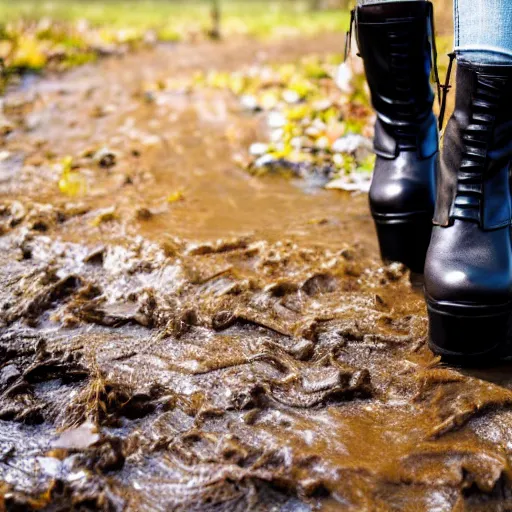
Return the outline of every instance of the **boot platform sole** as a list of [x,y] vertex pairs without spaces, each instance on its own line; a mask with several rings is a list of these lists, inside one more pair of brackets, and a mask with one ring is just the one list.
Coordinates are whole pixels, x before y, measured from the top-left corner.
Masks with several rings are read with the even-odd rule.
[[429,346],[434,353],[441,356],[444,361],[465,366],[477,366],[498,360],[508,355],[508,343],[512,336],[512,303],[497,305],[470,305],[435,301],[427,296],[427,304],[429,320]]
[[432,214],[425,212],[417,212],[397,215],[393,214],[380,214],[372,212],[379,242],[382,259],[386,262],[401,262],[413,272],[423,274],[426,255],[430,241],[432,229]]

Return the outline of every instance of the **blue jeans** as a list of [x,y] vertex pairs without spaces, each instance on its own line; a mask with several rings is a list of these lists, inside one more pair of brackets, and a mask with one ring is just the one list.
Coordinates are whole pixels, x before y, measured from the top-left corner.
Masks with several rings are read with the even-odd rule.
[[[512,0],[454,0],[455,51],[459,60],[465,60],[473,63],[490,64],[499,64],[512,65]],[[359,5],[392,1],[411,1],[409,0],[358,0]]]

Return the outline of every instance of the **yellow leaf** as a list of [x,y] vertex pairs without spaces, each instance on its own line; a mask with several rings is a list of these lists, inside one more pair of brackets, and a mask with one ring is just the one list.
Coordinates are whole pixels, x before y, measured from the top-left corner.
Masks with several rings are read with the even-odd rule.
[[170,194],[167,198],[167,202],[172,203],[174,203],[180,201],[184,199],[184,196],[183,191],[179,190]]
[[72,196],[85,195],[87,187],[84,177],[77,172],[70,172],[63,176],[62,176],[58,183],[59,189],[61,192],[67,195]]
[[58,183],[59,189],[62,193],[71,196],[82,195],[86,193],[87,185],[84,177],[79,172],[72,169],[73,165],[73,161],[72,157],[68,156],[61,161],[62,173]]
[[46,58],[41,49],[40,45],[34,38],[24,35],[19,39],[14,56],[12,60],[12,65],[16,67],[22,67],[34,69],[42,69],[46,63]]

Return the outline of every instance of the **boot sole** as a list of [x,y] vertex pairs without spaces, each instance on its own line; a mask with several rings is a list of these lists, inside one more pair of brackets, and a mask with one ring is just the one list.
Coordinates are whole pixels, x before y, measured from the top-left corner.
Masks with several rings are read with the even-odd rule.
[[399,215],[379,214],[372,212],[380,247],[381,255],[384,262],[401,262],[413,272],[422,274],[424,270],[425,260],[432,233],[432,215],[426,212],[412,213]]
[[429,320],[429,346],[434,353],[441,356],[444,361],[465,366],[478,366],[495,361],[507,355],[507,347],[512,334],[512,303],[500,305],[469,305],[453,303],[437,302],[427,296],[427,304]]

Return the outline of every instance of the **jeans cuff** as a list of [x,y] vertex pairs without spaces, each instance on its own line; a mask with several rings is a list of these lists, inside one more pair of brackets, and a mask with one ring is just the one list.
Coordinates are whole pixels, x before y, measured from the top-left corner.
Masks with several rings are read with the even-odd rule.
[[464,45],[455,47],[455,52],[458,58],[456,59],[478,64],[512,65],[512,51],[505,50],[501,48],[497,47],[482,45]]

